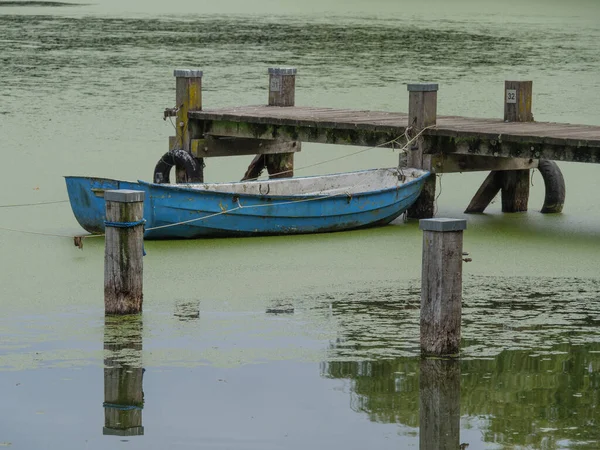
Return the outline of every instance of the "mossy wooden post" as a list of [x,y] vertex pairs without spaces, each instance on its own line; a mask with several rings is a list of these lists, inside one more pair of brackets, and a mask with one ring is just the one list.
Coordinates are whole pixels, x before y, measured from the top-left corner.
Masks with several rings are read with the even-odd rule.
[[[409,92],[409,102],[408,125],[411,128],[410,135],[414,136],[425,128],[436,124],[437,114],[437,98],[438,84],[408,84],[407,88]],[[417,201],[408,209],[408,216],[411,218],[431,218],[434,214],[434,207],[436,183],[435,175],[431,175],[426,181],[423,189]],[[420,138],[409,148],[407,166],[420,169],[431,170],[431,156],[424,153],[425,150],[424,139]]]
[[143,288],[143,237],[144,229],[142,221],[143,217],[144,192],[131,190],[113,190],[104,192],[106,208],[104,279],[105,314],[134,314],[142,312]]
[[532,81],[505,81],[504,122],[533,122],[532,107]]
[[[276,107],[287,107],[295,105],[295,84],[297,68],[268,68],[269,82],[268,105]],[[293,177],[294,161],[294,153],[277,153],[279,154],[265,155],[265,162],[270,178],[282,178]]]
[[[504,118],[505,122],[533,122],[532,107],[532,81],[505,81],[504,97]],[[528,206],[530,179],[530,170],[502,171],[503,177],[501,186],[502,198],[502,212],[520,212],[527,211]]]
[[[177,107],[175,148],[191,152],[191,139],[202,135],[201,130],[196,129],[201,125],[194,121],[190,121],[188,117],[188,112],[192,110],[202,110],[202,83],[203,71],[195,69],[177,69],[173,71],[176,78],[176,107]],[[203,174],[201,170],[199,179],[188,179],[184,167],[176,167],[176,183],[203,182]],[[204,167],[202,158],[198,158],[200,167]]]
[[125,317],[109,316],[105,317],[104,343],[104,401],[103,405],[105,417],[103,431],[103,435],[130,436],[143,435],[142,414],[144,404],[143,381],[143,375],[144,371],[141,360],[142,346],[142,320],[140,315]]
[[420,397],[420,420],[419,435],[420,443],[419,450],[460,450],[460,394],[461,390],[460,381],[461,374],[459,359],[437,359],[423,358],[420,363],[419,387]]
[[420,220],[420,228],[423,232],[422,277],[421,288],[420,333],[421,355],[447,356],[458,355],[461,336],[462,269],[463,231],[466,227],[466,220],[436,218]]

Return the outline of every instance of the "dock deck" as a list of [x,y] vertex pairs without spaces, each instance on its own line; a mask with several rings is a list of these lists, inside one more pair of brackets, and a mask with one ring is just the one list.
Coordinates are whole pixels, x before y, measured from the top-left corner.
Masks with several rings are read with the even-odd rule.
[[[297,140],[307,142],[371,146],[392,146],[390,142],[403,137],[408,126],[408,114],[395,112],[352,110],[308,107],[242,106],[238,107],[189,111],[189,119],[203,122],[203,129],[207,135],[278,140],[285,141]],[[452,116],[437,116],[436,125],[423,131],[426,154],[449,153],[501,157],[543,159],[592,163],[600,163],[600,126],[542,122],[505,122],[500,119],[489,119]]]

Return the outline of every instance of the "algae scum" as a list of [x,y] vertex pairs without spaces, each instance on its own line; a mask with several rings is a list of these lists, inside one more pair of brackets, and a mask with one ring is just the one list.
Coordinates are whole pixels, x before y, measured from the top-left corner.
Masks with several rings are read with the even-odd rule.
[[[421,234],[415,222],[399,222],[377,229],[318,235],[144,243],[144,313],[133,318],[104,318],[102,299],[104,241],[87,238],[82,252],[67,237],[81,233],[67,203],[0,209],[0,445],[15,449],[188,448],[266,449],[345,448],[418,448],[425,433],[434,449],[448,443],[426,431],[437,412],[460,415],[460,441],[470,449],[596,449],[600,447],[600,203],[594,199],[600,180],[595,164],[561,164],[568,189],[562,215],[540,215],[544,186],[538,173],[533,175],[529,213],[501,215],[497,201],[485,216],[461,214],[486,173],[446,175],[438,182],[437,216],[466,218],[465,248],[473,262],[464,265],[461,361],[424,363],[419,358],[419,325]],[[204,70],[203,97],[206,108],[266,103],[268,66],[298,66],[296,104],[304,106],[407,111],[407,82],[440,82],[438,114],[500,118],[504,79],[533,79],[535,120],[600,124],[598,66],[599,4],[583,0],[570,3],[493,1],[415,2],[308,0],[302,3],[228,0],[215,5],[183,0],[177,3],[103,0],[95,4],[66,6],[0,3],[0,150],[10,168],[4,174],[0,205],[61,201],[66,198],[63,175],[104,176],[117,179],[149,179],[174,129],[161,113],[175,101],[173,68],[198,67]],[[295,157],[299,176],[396,165],[399,155],[389,150],[369,151],[325,165],[314,164],[355,151],[345,146],[307,145]],[[251,158],[207,158],[206,181],[239,180]],[[439,398],[430,418],[420,413]],[[44,235],[7,231],[14,228]]]

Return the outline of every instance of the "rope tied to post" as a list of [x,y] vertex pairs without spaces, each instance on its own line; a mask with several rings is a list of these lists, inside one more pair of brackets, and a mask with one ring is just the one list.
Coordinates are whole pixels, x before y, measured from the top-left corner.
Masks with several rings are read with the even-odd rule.
[[[104,223],[105,227],[122,228],[133,228],[140,225],[144,226],[146,222],[145,218],[140,220],[131,222],[122,222],[104,221]],[[146,256],[145,247],[142,239],[142,252],[143,256]],[[77,245],[77,242],[74,244]]]
[[145,219],[141,219],[141,220],[133,222],[116,222],[106,221],[104,222],[105,226],[105,227],[124,228],[132,228],[139,225],[143,225],[147,222],[146,221]]
[[111,408],[120,410],[125,411],[136,410],[142,410],[143,408],[144,407],[133,405],[123,405],[106,402],[104,402],[103,405],[104,408]]

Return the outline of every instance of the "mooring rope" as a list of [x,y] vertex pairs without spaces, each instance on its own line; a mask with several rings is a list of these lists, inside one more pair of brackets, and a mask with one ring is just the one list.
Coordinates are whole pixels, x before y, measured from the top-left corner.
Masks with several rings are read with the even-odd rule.
[[16,204],[0,205],[0,208],[8,208],[21,207],[36,206],[40,206],[54,204],[69,202],[68,198],[67,200],[63,200],[44,202],[28,203],[20,204]]
[[[104,221],[105,227],[120,228],[126,229],[127,228],[133,228],[137,226],[144,225],[147,221],[144,219],[137,220],[139,221],[124,222]],[[82,241],[78,237],[74,237],[74,241],[75,245],[82,249],[83,245]],[[142,256],[146,256],[147,252],[146,254],[143,238],[142,241]],[[143,237],[143,231],[142,234]]]
[[111,408],[120,410],[124,411],[137,410],[141,410],[144,408],[143,407],[135,405],[123,405],[106,402],[104,402],[103,405],[104,408]]
[[38,232],[30,231],[17,229],[2,227],[0,227],[0,231],[1,230],[12,232],[16,232],[26,234],[40,235],[54,237],[60,237],[73,238],[73,235],[55,234],[50,233]]
[[191,223],[202,220],[204,220],[243,209],[278,206],[282,205],[321,200],[336,196],[347,196],[351,197],[351,193],[337,193],[333,194],[316,196],[308,199],[302,199],[290,201],[274,203],[269,203],[243,206],[238,199],[237,202],[238,206],[234,208],[205,216],[171,224],[168,224],[160,226],[146,228],[146,231],[150,231],[160,229]]
[[[404,134],[388,141],[375,146],[370,147],[348,154],[327,160],[322,161],[312,164],[295,168],[294,171],[302,170],[342,159],[366,152],[375,149],[392,145],[393,150],[396,150],[393,146],[395,144],[402,145],[398,142],[403,136],[406,140],[406,142],[402,147],[397,150],[400,152],[406,152],[409,146],[414,142],[427,130],[435,127],[435,125],[431,125],[420,130],[416,135],[411,138],[409,136],[409,132],[412,127],[406,127]],[[271,177],[291,172],[288,170],[280,172],[268,175]],[[243,181],[257,181],[260,177],[250,178]]]
[[122,228],[132,228],[136,226],[145,224],[146,220],[145,219],[141,219],[141,220],[130,222],[122,222],[104,221],[105,227]]

